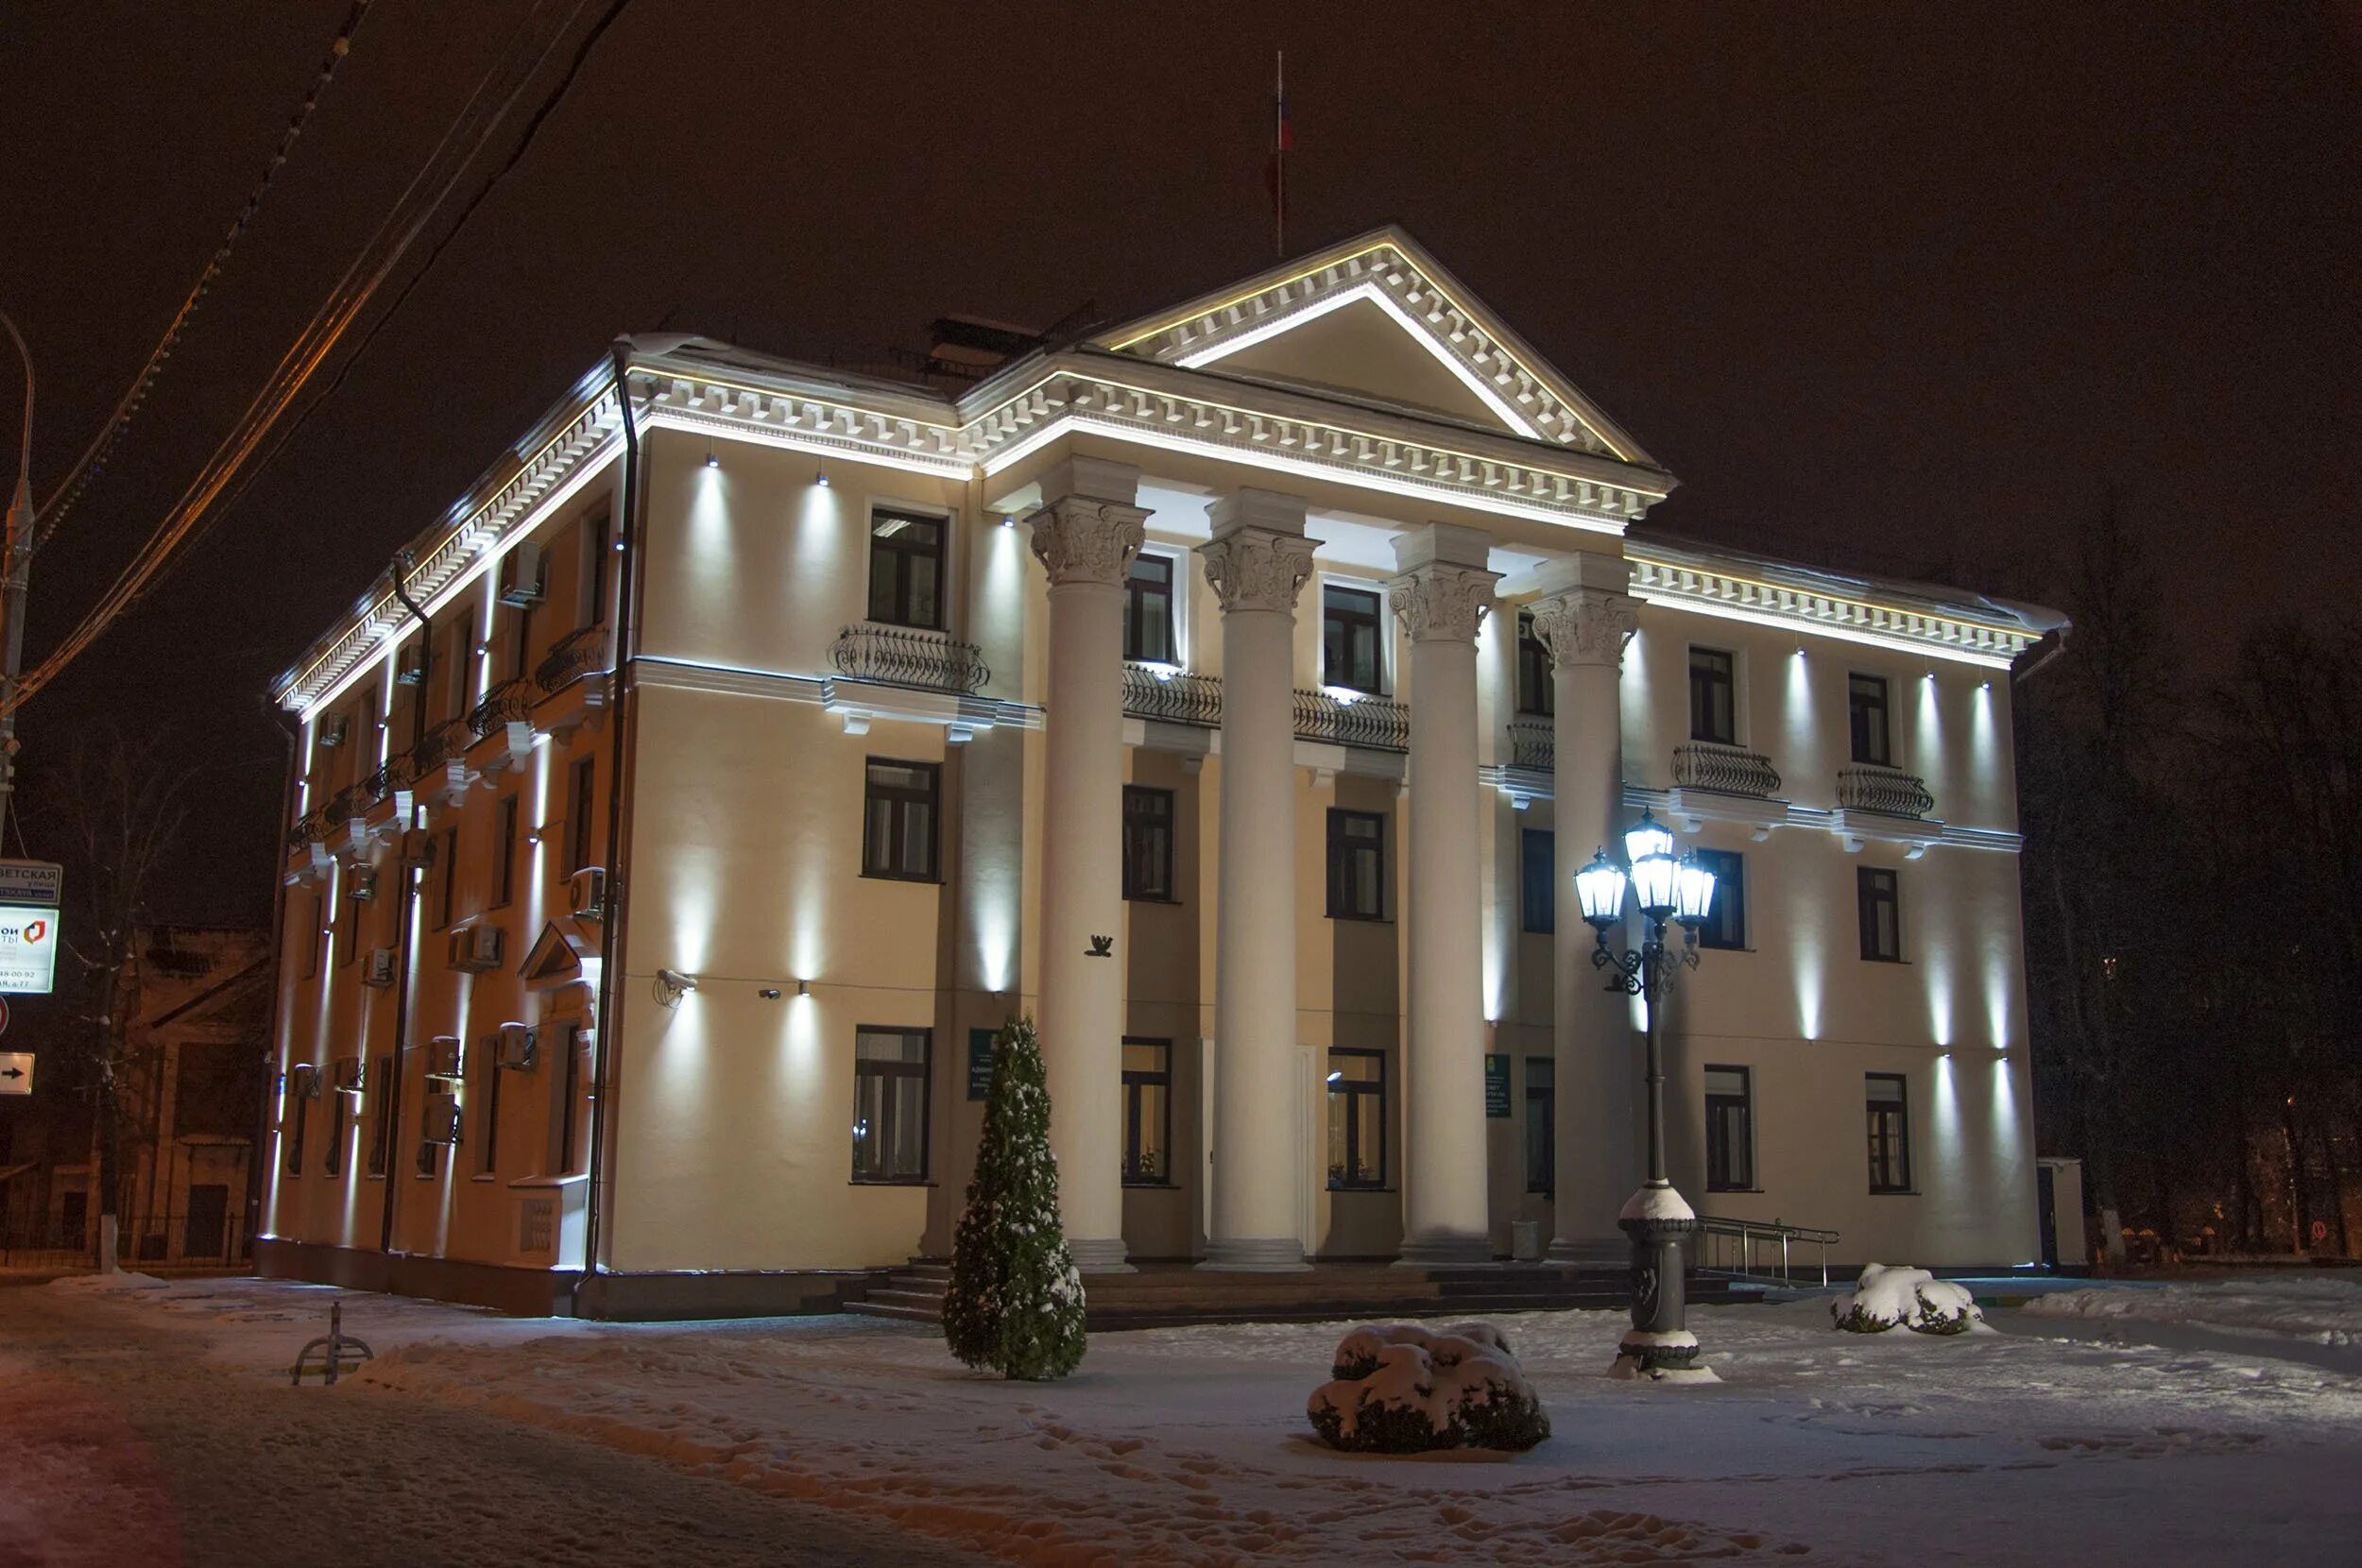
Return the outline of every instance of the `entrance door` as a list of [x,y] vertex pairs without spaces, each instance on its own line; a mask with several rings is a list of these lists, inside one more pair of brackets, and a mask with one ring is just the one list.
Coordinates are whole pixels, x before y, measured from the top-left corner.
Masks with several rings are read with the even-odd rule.
[[189,1187],[183,1248],[183,1257],[222,1258],[226,1251],[226,1221],[229,1189],[226,1185],[194,1185]]
[[2059,1263],[2054,1167],[2044,1165],[2037,1167],[2040,1240],[2040,1258],[2046,1267],[2056,1269]]

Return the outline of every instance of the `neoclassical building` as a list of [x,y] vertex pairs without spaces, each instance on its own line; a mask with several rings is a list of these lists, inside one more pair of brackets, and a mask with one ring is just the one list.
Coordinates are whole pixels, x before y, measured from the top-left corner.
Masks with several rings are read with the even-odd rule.
[[946,1251],[980,1128],[992,1031],[1026,1012],[1042,1030],[1067,1232],[1087,1272],[1158,1258],[1265,1270],[1338,1257],[1456,1266],[1529,1251],[1569,1259],[1621,1255],[1615,1216],[1637,1179],[1638,1014],[1600,984],[1570,878],[1646,809],[1722,877],[1703,955],[1667,1011],[1674,1178],[1706,1216],[1833,1229],[1839,1262],[2016,1265],[2037,1248],[2010,718],[2011,681],[2061,622],[2040,608],[1660,537],[1643,520],[1672,477],[1405,233],[1385,228],[1141,320],[1048,336],[950,319],[932,353],[872,376],[775,360],[700,339],[625,340],[287,671],[274,693],[300,735],[290,786],[271,1127],[256,1248],[267,1270],[545,1310],[626,1315],[824,1306],[847,1278]]

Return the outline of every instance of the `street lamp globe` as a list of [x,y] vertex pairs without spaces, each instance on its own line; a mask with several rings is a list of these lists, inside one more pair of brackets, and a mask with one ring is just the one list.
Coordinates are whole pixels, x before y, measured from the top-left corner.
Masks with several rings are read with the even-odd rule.
[[1606,860],[1602,849],[1596,852],[1592,861],[1575,874],[1576,890],[1583,918],[1601,932],[1621,919],[1627,879],[1624,871]]
[[1716,874],[1702,861],[1693,850],[1679,861],[1675,883],[1675,916],[1684,926],[1695,929],[1708,919],[1717,880]]
[[1675,842],[1671,833],[1654,821],[1652,815],[1645,809],[1641,819],[1625,836],[1635,896],[1642,912],[1652,920],[1662,920],[1674,910],[1678,864],[1672,853]]
[[1652,811],[1645,807],[1641,818],[1624,835],[1628,862],[1636,865],[1643,858],[1652,855],[1671,856],[1675,847],[1674,834],[1654,819]]

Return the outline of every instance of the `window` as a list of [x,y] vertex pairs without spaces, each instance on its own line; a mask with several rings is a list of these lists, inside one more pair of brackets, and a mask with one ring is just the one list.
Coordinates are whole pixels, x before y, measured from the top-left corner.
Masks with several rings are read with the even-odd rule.
[[1751,1069],[1745,1066],[1709,1065],[1704,1069],[1707,1187],[1716,1191],[1754,1191]]
[[863,1028],[856,1036],[856,1102],[854,1115],[851,1179],[857,1183],[915,1183],[926,1180],[931,1031]]
[[472,1053],[483,1057],[482,1106],[479,1115],[477,1141],[480,1150],[478,1167],[480,1173],[492,1175],[497,1169],[500,1096],[505,1074],[500,1065],[498,1046],[487,1041],[488,1048]]
[[1866,1081],[1869,1186],[1871,1193],[1906,1193],[1911,1191],[1906,1078],[1898,1074],[1867,1074]]
[[606,622],[609,559],[614,548],[611,514],[603,509],[585,520],[583,532],[584,556],[582,578],[584,586],[584,604],[580,606],[579,624],[597,625]]
[[1522,829],[1520,833],[1520,874],[1521,929],[1528,932],[1550,933],[1554,931],[1555,887],[1554,836],[1550,830]]
[[455,719],[465,714],[470,683],[469,640],[465,611],[455,605],[446,635],[446,648],[440,657],[443,698],[442,713],[446,719]]
[[1122,632],[1123,657],[1134,661],[1174,664],[1179,662],[1174,619],[1174,558],[1143,553],[1136,554],[1130,566],[1123,606]]
[[574,761],[569,770],[568,809],[565,869],[569,876],[592,864],[592,833],[595,758],[587,757]]
[[1734,656],[1727,652],[1692,646],[1689,653],[1690,738],[1694,741],[1731,745],[1736,743]]
[[868,619],[875,622],[926,629],[942,629],[941,579],[946,528],[943,520],[902,512],[878,510],[870,515],[870,535]]
[[351,883],[356,879],[355,872],[347,874],[348,882],[338,902],[333,941],[336,962],[339,966],[351,963],[357,950],[357,929],[360,913],[360,901],[352,896]]
[[1171,1042],[1163,1040],[1126,1038],[1122,1041],[1122,1081],[1124,1114],[1124,1147],[1122,1179],[1126,1185],[1163,1185],[1171,1184]]
[[1696,930],[1700,946],[1712,949],[1743,950],[1747,945],[1745,859],[1741,853],[1700,848],[1693,852],[1702,867],[1715,874],[1716,881],[1707,920]]
[[390,1135],[389,1100],[391,1089],[391,1057],[380,1055],[371,1061],[367,1081],[367,1107],[369,1116],[370,1146],[367,1167],[368,1176],[383,1177],[386,1171]]
[[1327,1081],[1329,1187],[1378,1189],[1385,1181],[1385,1056],[1381,1050],[1340,1048],[1330,1049]]
[[514,894],[520,809],[520,797],[514,793],[502,797],[496,819],[494,852],[494,894],[491,908],[506,907],[511,901]]
[[1548,715],[1554,713],[1550,654],[1536,634],[1533,615],[1529,611],[1520,611],[1516,619],[1517,634],[1515,661],[1516,708],[1522,714]]
[[1378,592],[1326,585],[1323,597],[1323,681],[1326,685],[1379,695],[1383,690],[1380,645],[1381,607]]
[[511,624],[511,643],[506,673],[511,678],[525,678],[532,669],[534,603],[530,603],[507,607],[513,618]]
[[283,1106],[282,1131],[283,1167],[288,1176],[300,1176],[310,1099],[314,1082],[314,1070],[307,1065],[288,1068],[283,1079]]
[[921,881],[937,880],[936,830],[940,769],[938,764],[871,758],[867,760],[863,876]]
[[579,1146],[578,1127],[582,1106],[582,1085],[586,1048],[582,1031],[573,1024],[543,1025],[540,1034],[541,1048],[562,1058],[564,1071],[556,1076],[556,1098],[552,1114],[556,1149],[552,1151],[555,1168],[560,1173],[572,1173],[576,1167]]
[[1382,814],[1333,809],[1327,812],[1327,915],[1333,919],[1380,920],[1384,918],[1384,843],[1387,819]]
[[325,1175],[337,1176],[341,1174],[345,1149],[351,1126],[351,1097],[332,1085],[329,1096],[332,1101],[332,1136],[324,1155],[323,1169]]
[[1124,786],[1122,806],[1123,896],[1126,900],[1174,901],[1173,876],[1174,856],[1173,834],[1174,794],[1172,791],[1137,786]]
[[437,900],[436,929],[439,930],[449,927],[454,920],[458,875],[457,854],[458,843],[457,828],[454,827],[442,833],[437,857]]
[[1894,870],[1862,867],[1857,868],[1857,895],[1859,915],[1861,957],[1866,961],[1901,962],[1899,928],[1899,876]]
[[301,978],[307,980],[316,978],[318,972],[324,922],[320,895],[314,895],[295,906],[306,913],[308,929],[303,932],[302,947],[304,966]]
[[1888,718],[1888,682],[1882,677],[1852,673],[1848,678],[1849,723],[1852,761],[1885,766],[1891,764]]
[[1549,1197],[1554,1193],[1554,1061],[1549,1057],[1528,1057],[1525,1064],[1525,1153],[1526,1191]]

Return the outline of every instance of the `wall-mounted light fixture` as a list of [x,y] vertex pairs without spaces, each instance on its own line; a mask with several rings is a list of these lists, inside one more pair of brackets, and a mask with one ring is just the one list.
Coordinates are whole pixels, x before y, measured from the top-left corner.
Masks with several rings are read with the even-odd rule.
[[815,483],[819,487],[830,487],[830,482],[825,465],[825,457],[821,457],[817,461]]
[[668,1008],[676,1007],[687,994],[697,989],[696,978],[667,968],[659,968],[654,979],[654,995],[659,1005]]
[[781,994],[780,989],[774,987],[760,988],[759,995],[762,999],[771,1000],[780,999]]
[[810,982],[806,980],[797,980],[797,997],[810,997]]

